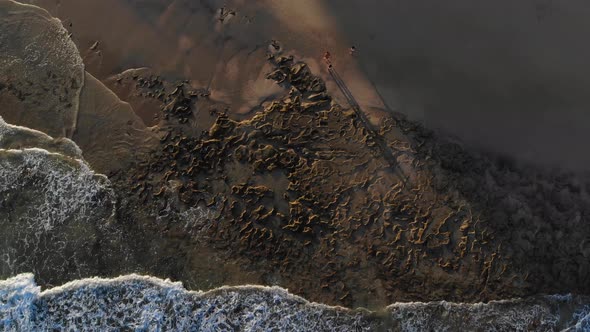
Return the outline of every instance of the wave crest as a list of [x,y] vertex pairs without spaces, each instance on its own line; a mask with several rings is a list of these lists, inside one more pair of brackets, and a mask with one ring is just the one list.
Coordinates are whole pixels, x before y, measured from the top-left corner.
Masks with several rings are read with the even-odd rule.
[[543,296],[527,299],[520,299],[471,304],[442,302],[422,303],[396,303],[379,312],[358,309],[354,310],[311,303],[279,287],[245,286],[223,287],[206,292],[186,290],[180,283],[146,276],[130,275],[111,279],[91,278],[74,281],[61,286],[43,291],[35,284],[32,274],[23,274],[0,283],[0,327],[7,331],[28,330],[32,331],[61,330],[110,331],[123,328],[150,331],[239,331],[262,330],[335,331],[361,331],[386,330],[415,331],[432,330],[443,331],[466,330],[502,331],[511,330],[524,330],[549,331],[558,330],[585,331],[590,330],[590,302],[588,298],[573,296]]

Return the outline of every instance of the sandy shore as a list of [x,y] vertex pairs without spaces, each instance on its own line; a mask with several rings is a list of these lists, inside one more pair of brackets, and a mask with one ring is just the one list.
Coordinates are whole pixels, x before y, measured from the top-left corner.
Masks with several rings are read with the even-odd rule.
[[[389,53],[384,51],[371,60],[372,44],[360,44],[357,58],[347,53],[352,37],[370,41],[380,36],[361,37],[340,27],[345,14],[331,7],[329,2],[228,2],[224,10],[220,1],[189,2],[55,1],[34,1],[62,19],[79,49],[87,71],[82,72],[77,61],[61,63],[62,73],[78,73],[85,84],[66,91],[47,92],[19,74],[12,80],[20,89],[1,89],[8,106],[0,110],[7,122],[47,132],[56,137],[71,136],[92,168],[107,175],[116,195],[116,212],[108,225],[117,230],[114,237],[97,240],[93,249],[104,253],[104,259],[93,263],[93,273],[109,276],[132,271],[183,281],[190,288],[209,288],[246,283],[280,285],[315,302],[380,308],[392,302],[424,300],[483,301],[546,293],[588,293],[589,227],[586,222],[590,204],[586,178],[563,172],[551,172],[469,148],[459,140],[435,133],[393,111],[426,110],[425,103],[442,101],[419,87],[424,76],[389,91],[399,77],[378,79],[370,75],[387,75]],[[333,64],[361,108],[352,110],[320,57],[327,48],[333,52]],[[54,110],[38,107],[48,97],[71,104],[76,111],[75,131],[60,117],[52,117]],[[70,275],[51,272],[40,276],[47,284],[66,281]],[[55,46],[73,44],[62,33],[51,39]],[[10,18],[13,2],[3,1],[0,13]],[[33,72],[38,65],[25,62],[18,72]],[[125,255],[111,255],[114,243],[126,249]],[[355,33],[383,27],[360,25]],[[28,59],[16,45],[15,58]],[[26,34],[28,30],[18,30],[24,40],[35,37]],[[278,50],[268,45],[271,39],[278,39]],[[376,3],[353,9],[380,8]],[[110,16],[110,25],[101,21]]]
[[[262,83],[262,57],[271,38],[280,41],[285,50],[306,62],[325,80],[336,99],[340,98],[321,64],[322,53],[329,49],[336,65],[364,108],[384,108],[381,100],[375,97],[375,86],[389,108],[426,121],[431,128],[441,128],[471,144],[534,163],[584,170],[590,163],[581,141],[589,139],[585,125],[590,120],[586,114],[588,89],[586,61],[590,50],[581,46],[587,33],[584,22],[590,10],[590,6],[580,1],[559,4],[537,1],[517,4],[507,0],[491,3],[479,1],[468,4],[460,0],[448,2],[425,1],[419,4],[409,0],[392,2],[347,0],[339,1],[224,1],[210,0],[197,3],[184,0],[168,1],[154,0],[138,2],[74,0],[30,0],[62,19],[79,47],[91,74],[102,80],[127,69],[148,66],[162,74],[197,81],[199,86],[208,86],[237,111],[245,104],[252,105],[266,97],[269,86],[252,91],[251,87]],[[220,23],[218,10],[224,6],[236,12]],[[348,48],[355,44],[359,50],[355,59],[349,57]],[[96,41],[101,42],[96,50],[89,50]],[[103,18],[111,18],[106,25]]]

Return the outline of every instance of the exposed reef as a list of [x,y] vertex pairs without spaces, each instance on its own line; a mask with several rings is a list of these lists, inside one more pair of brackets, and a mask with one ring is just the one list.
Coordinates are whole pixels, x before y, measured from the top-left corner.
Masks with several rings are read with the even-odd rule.
[[[134,271],[183,281],[189,289],[210,289],[226,284],[276,284],[313,301],[349,306],[380,308],[397,301],[484,301],[551,293],[590,294],[590,181],[584,176],[543,170],[465,148],[460,143],[395,114],[385,114],[377,126],[369,125],[360,110],[336,104],[321,78],[313,74],[307,64],[292,57],[269,55],[267,82],[285,92],[279,97],[271,97],[248,112],[236,111],[191,80],[173,82],[148,69],[125,71],[108,83],[133,98],[134,108],[81,68],[81,63],[62,27],[44,11],[0,0],[0,25],[20,37],[0,55],[3,76],[0,80],[1,115],[0,128],[0,225],[5,232],[0,235],[0,272],[5,276],[33,270],[42,286],[95,275],[112,276]],[[44,40],[34,39],[41,29],[47,29]],[[3,33],[0,41],[12,38]]]
[[[534,185],[534,177],[552,180],[550,175],[464,150],[461,146],[397,115],[386,118],[381,124],[378,134],[393,154],[386,158],[371,132],[352,110],[343,108],[332,101],[321,79],[313,75],[305,64],[290,57],[270,58],[276,69],[267,76],[289,91],[283,98],[266,103],[263,109],[246,120],[232,119],[232,114],[211,104],[208,112],[215,120],[209,128],[203,120],[207,107],[199,106],[199,99],[207,99],[206,93],[198,93],[186,82],[181,82],[162,94],[163,85],[151,83],[152,78],[135,77],[142,87],[157,86],[156,91],[145,96],[162,100],[163,121],[160,125],[160,148],[149,155],[151,159],[138,163],[128,180],[118,179],[121,188],[130,188],[139,205],[157,201],[152,214],[156,215],[172,206],[180,211],[197,206],[217,211],[206,232],[210,246],[246,263],[244,268],[262,271],[261,282],[280,285],[314,300],[351,306],[360,305],[378,306],[397,300],[426,300],[441,299],[463,301],[487,300],[534,294],[540,291],[560,292],[575,289],[586,293],[587,276],[583,253],[577,246],[583,246],[588,226],[578,221],[577,226],[560,230],[574,240],[576,246],[554,240],[558,219],[543,219],[545,201],[536,196],[526,198],[520,191]],[[518,221],[525,211],[513,207],[514,216],[497,219],[498,208],[506,212],[507,197],[521,197],[516,204],[536,206],[538,217],[529,220],[543,237],[534,239],[528,236],[531,225]],[[536,249],[551,245],[561,246],[566,254],[553,253],[552,264],[544,264]],[[563,199],[579,209],[587,203],[584,194]],[[524,182],[511,183],[511,172],[517,172]],[[568,274],[554,268],[560,259]],[[575,181],[574,176],[565,176],[566,181]],[[391,167],[393,159],[399,168]],[[564,219],[569,211],[562,210]]]

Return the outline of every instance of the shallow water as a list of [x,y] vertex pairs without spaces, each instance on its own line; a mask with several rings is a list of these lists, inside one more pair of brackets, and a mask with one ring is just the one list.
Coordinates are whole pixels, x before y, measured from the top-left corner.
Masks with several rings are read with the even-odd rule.
[[[399,179],[382,166],[391,163],[367,136],[370,126],[358,121],[335,103],[343,99],[306,41],[289,36],[290,29],[303,29],[314,43],[323,43],[317,29],[331,29],[329,20],[318,22],[314,14],[306,18],[308,25],[293,24],[291,7],[250,7],[238,2],[244,12],[219,21],[220,1],[152,3],[144,8],[134,1],[35,1],[63,19],[63,25],[41,9],[0,0],[0,133],[0,280],[0,329],[10,331],[80,330],[201,331],[236,330],[368,331],[480,330],[485,331],[590,331],[590,298],[579,295],[541,295],[574,291],[587,295],[590,246],[585,216],[590,206],[590,189],[585,178],[517,164],[462,147],[411,122],[393,117],[357,71],[345,69],[343,75],[385,140],[394,146],[402,169],[417,186],[394,193]],[[287,69],[292,73],[318,73],[314,76],[292,76],[300,82],[313,78],[322,93],[305,96],[292,80],[290,90],[265,78],[275,68],[266,61],[266,38],[276,31],[308,65],[299,63]],[[288,118],[300,99],[327,101],[329,107]],[[101,31],[95,18],[109,6],[115,8],[113,25]],[[246,196],[229,210],[239,218],[221,216],[227,197]],[[339,200],[332,191],[350,186],[337,213],[330,210]],[[476,302],[391,302],[402,299],[451,299]],[[370,307],[372,311],[312,303],[294,293],[318,302]],[[269,30],[261,29],[282,17],[286,23]],[[338,68],[347,68],[350,59],[337,61]],[[131,273],[140,273],[181,281],[175,282]],[[190,78],[185,83],[173,83],[173,78]],[[278,162],[263,166],[281,152]],[[326,216],[316,208],[325,202]],[[342,39],[327,44],[341,48]],[[184,119],[170,116],[180,109]],[[152,69],[127,70],[148,65]],[[270,135],[279,127],[282,135]],[[205,86],[212,94],[202,95]]]

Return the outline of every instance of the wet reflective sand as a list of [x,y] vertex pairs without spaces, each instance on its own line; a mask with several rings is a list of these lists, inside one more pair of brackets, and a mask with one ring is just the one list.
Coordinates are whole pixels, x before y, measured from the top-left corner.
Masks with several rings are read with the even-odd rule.
[[[73,37],[41,10],[3,1],[0,6],[2,28],[16,32],[17,42],[3,43],[1,99],[0,155],[8,182],[1,187],[2,220],[6,228],[2,277],[33,271],[40,286],[56,285],[78,278],[138,272],[180,281],[189,289],[210,289],[226,285],[255,284],[280,286],[309,300],[334,305],[379,309],[397,301],[433,301],[477,302],[552,293],[588,294],[589,225],[584,220],[590,206],[586,177],[562,171],[550,171],[465,147],[461,141],[428,129],[387,108],[379,93],[353,64],[354,58],[339,58],[333,63],[360,106],[355,112],[314,50],[287,36],[293,22],[272,26],[281,37],[278,48],[257,33],[260,19],[269,25],[283,14],[283,7],[268,9],[274,16],[254,4],[234,13],[216,3],[154,2],[152,6],[123,2],[34,1],[61,18]],[[310,21],[309,30],[329,28],[329,22]],[[98,24],[108,5],[111,25]],[[43,46],[37,43],[40,30],[48,31]],[[46,134],[8,124],[30,127]],[[3,41],[16,35],[2,34]]]

